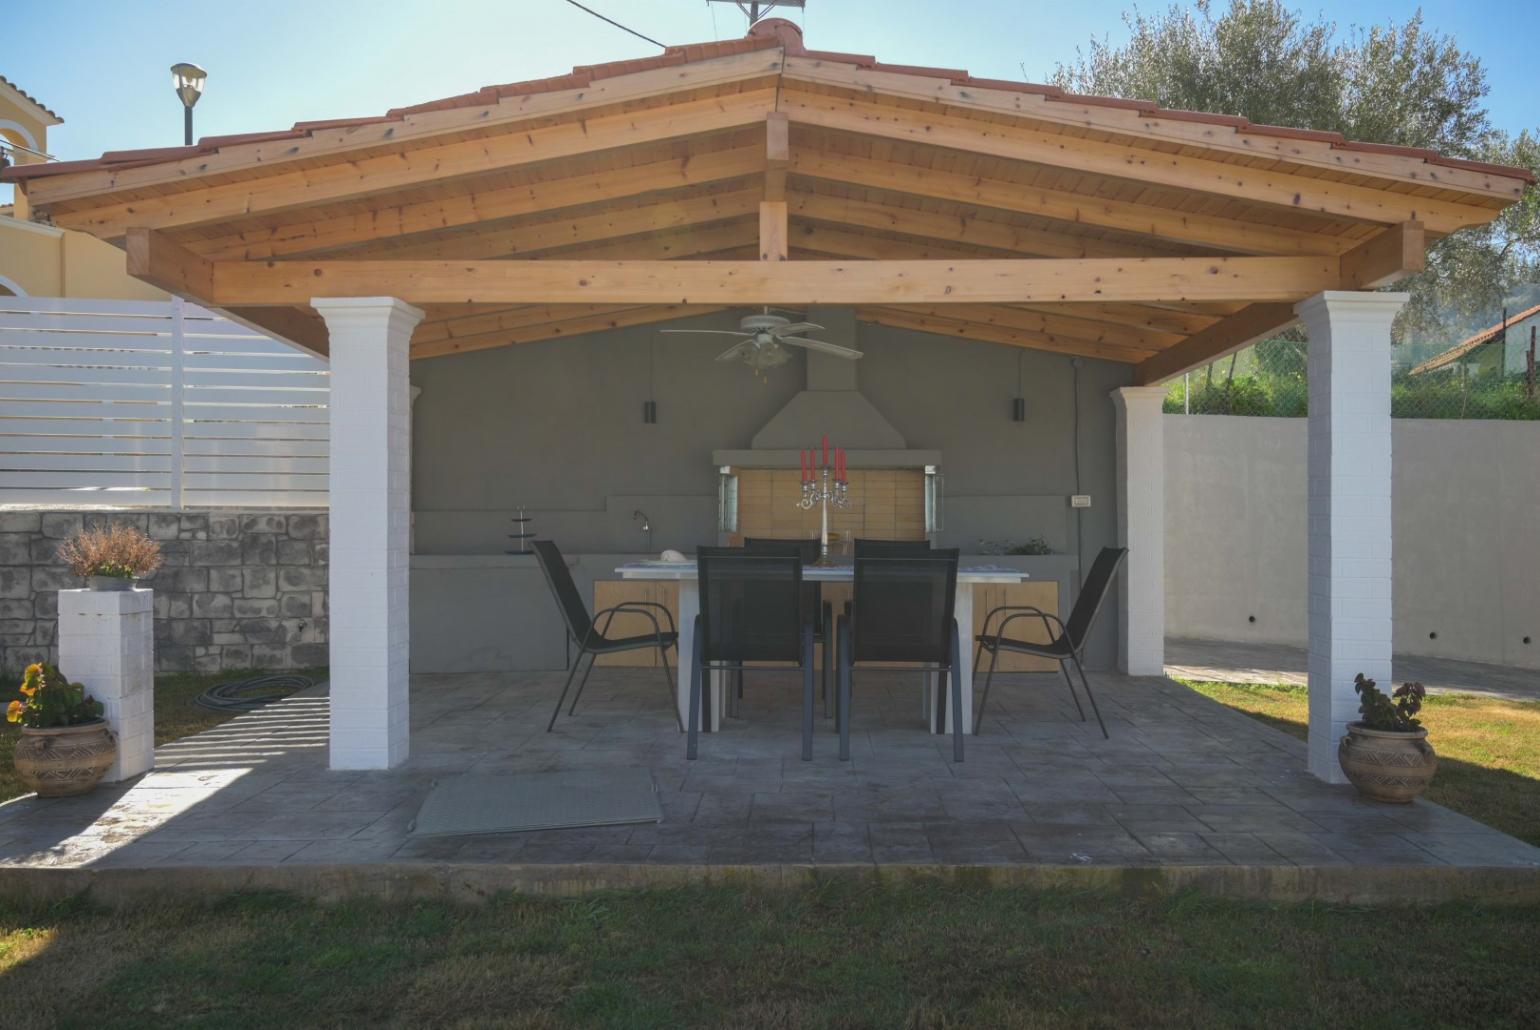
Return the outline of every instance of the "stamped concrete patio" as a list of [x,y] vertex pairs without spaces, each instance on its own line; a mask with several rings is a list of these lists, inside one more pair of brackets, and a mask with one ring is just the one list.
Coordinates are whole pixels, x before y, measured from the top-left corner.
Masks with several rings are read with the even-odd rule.
[[[1112,738],[1079,721],[1061,682],[1047,676],[1010,675],[997,684],[983,736],[968,739],[965,764],[951,763],[949,741],[924,733],[914,675],[867,672],[856,683],[854,760],[840,764],[825,721],[812,763],[799,761],[797,684],[782,673],[752,674],[740,717],[703,741],[700,760],[689,763],[654,672],[600,669],[594,675],[577,716],[542,732],[562,674],[421,676],[412,681],[412,757],[403,768],[374,774],[326,770],[326,699],[320,690],[285,700],[157,751],[158,768],[138,781],[78,799],[21,799],[0,807],[0,862],[7,866],[111,868],[401,865],[578,864],[756,865],[1329,866],[1540,867],[1540,850],[1431,803],[1378,807],[1306,774],[1302,743],[1162,678],[1093,677]],[[496,773],[625,766],[650,771],[666,814],[661,824],[433,839],[412,838],[407,829],[434,779],[466,772]]]

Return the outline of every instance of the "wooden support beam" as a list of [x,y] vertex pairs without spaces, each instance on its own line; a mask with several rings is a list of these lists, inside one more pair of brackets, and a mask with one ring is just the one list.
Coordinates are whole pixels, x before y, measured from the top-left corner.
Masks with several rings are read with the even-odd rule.
[[891,306],[889,310],[927,317],[951,319],[1031,333],[1089,344],[1104,344],[1153,352],[1182,342],[1186,335],[1089,320],[1080,316],[1087,305],[1080,304],[1041,310],[1031,310],[1015,306],[958,304],[954,305],[913,305]]
[[573,318],[567,317],[544,323],[529,325],[478,335],[454,338],[419,344],[414,341],[410,353],[412,358],[427,358],[560,338],[569,338],[629,326],[655,323],[713,313],[724,309],[714,306],[647,305]]
[[239,323],[321,357],[329,355],[329,333],[323,320],[308,308],[282,307],[267,307],[245,308],[238,307],[219,309],[227,316]]
[[788,203],[783,201],[764,201],[759,204],[759,257],[761,261],[785,261],[789,258],[788,245]]
[[218,305],[303,305],[316,296],[395,296],[412,303],[820,304],[1157,302],[1216,301],[1294,301],[1339,284],[1338,260],[1318,257],[1259,257],[1251,258],[1161,258],[1060,260],[898,261],[661,261],[368,261],[214,262],[213,302]]
[[677,103],[666,107],[605,115],[583,122],[566,122],[514,133],[451,140],[383,154],[366,154],[309,168],[302,166],[271,175],[54,213],[56,224],[111,240],[131,226],[144,225],[164,229],[210,225],[231,219],[276,214],[327,203],[373,197],[404,189],[429,187],[475,176],[573,156],[623,150],[672,139],[707,136],[761,123],[775,100],[772,91],[756,91]]
[[764,199],[771,202],[784,200],[786,195],[786,183],[790,152],[789,139],[789,122],[785,113],[773,111],[767,114],[764,187]]
[[1159,352],[1140,363],[1135,370],[1135,385],[1149,385],[1158,383],[1216,360],[1252,343],[1281,331],[1297,321],[1292,303],[1269,303],[1252,304],[1196,333],[1183,342]]
[[778,95],[777,108],[786,111],[793,124],[973,153],[1188,192],[1224,197],[1269,207],[1386,224],[1422,220],[1431,230],[1445,233],[1491,220],[1490,208],[1288,172],[1118,142],[1071,135],[1031,126],[979,120],[926,110],[901,109],[872,100],[783,88]]
[[201,304],[208,304],[214,292],[213,264],[157,231],[143,228],[132,228],[127,231],[125,241],[128,274],[161,290]]
[[1409,275],[1423,271],[1426,266],[1426,235],[1422,223],[1412,221],[1393,226],[1341,256],[1342,289],[1370,290],[1389,285]]
[[1066,228],[1092,226],[1125,232],[1170,243],[1190,245],[1243,254],[1339,254],[1354,245],[1350,239],[1148,204],[1138,203],[937,169],[895,160],[881,160],[801,148],[792,155],[791,172],[797,176],[1030,215],[1070,223]]
[[1100,358],[1128,363],[1137,362],[1150,356],[1151,350],[1060,337],[1054,335],[970,322],[959,319],[933,316],[889,307],[863,307],[856,308],[857,319],[888,326],[1032,349]]

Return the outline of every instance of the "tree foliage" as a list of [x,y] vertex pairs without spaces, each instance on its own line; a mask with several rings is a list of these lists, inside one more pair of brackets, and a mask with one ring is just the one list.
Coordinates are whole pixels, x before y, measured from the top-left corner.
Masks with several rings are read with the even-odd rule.
[[[1482,64],[1451,37],[1426,27],[1420,9],[1405,22],[1340,31],[1334,22],[1306,19],[1277,0],[1233,0],[1221,9],[1204,0],[1191,9],[1175,5],[1153,16],[1134,10],[1124,15],[1130,38],[1120,45],[1097,39],[1070,64],[1060,64],[1051,77],[1055,85],[1076,92],[1145,99],[1167,107],[1239,115],[1258,123],[1338,132],[1353,140],[1434,149],[1449,155],[1540,170],[1540,140],[1527,131],[1515,137],[1492,128],[1483,101],[1489,90]],[[1441,330],[1449,318],[1498,313],[1506,297],[1524,284],[1540,281],[1540,195],[1533,188],[1493,223],[1452,233],[1430,248],[1428,271],[1397,286],[1414,294],[1398,329]]]

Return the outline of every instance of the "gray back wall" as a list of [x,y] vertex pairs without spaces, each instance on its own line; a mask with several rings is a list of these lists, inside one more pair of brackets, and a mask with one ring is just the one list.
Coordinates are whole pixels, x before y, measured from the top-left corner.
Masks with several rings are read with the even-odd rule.
[[[671,547],[687,551],[716,539],[716,477],[710,451],[748,447],[754,434],[804,386],[803,356],[759,379],[742,364],[718,364],[712,359],[732,342],[724,338],[659,334],[660,325],[642,327],[414,362],[414,472],[415,547],[418,555],[502,553],[515,507],[526,506],[537,534],[554,539],[568,554],[635,553]],[[1040,534],[1054,550],[1089,556],[1116,538],[1112,389],[1130,382],[1128,366],[1083,359],[1077,373],[1066,356],[861,324],[855,344],[866,353],[857,370],[859,389],[905,437],[909,447],[941,450],[947,502],[941,544],[976,553],[980,539],[1020,541]],[[1116,605],[1106,606],[1093,654],[1105,666],[1111,653]],[[736,328],[736,312],[674,322],[666,327]],[[1083,540],[1067,498],[1074,492],[1091,493],[1094,507],[1081,513]],[[1028,414],[1024,424],[1009,419],[1019,377]],[[648,512],[653,529],[650,544],[630,515],[637,507]],[[658,423],[643,424],[642,404],[650,395],[658,404]],[[1075,478],[1078,395],[1079,483]],[[824,429],[807,426],[810,446]]]

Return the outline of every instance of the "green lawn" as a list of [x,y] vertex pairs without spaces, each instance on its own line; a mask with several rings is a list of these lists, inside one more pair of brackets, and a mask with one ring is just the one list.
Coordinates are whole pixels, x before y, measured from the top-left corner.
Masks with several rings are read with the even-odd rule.
[[[211,674],[176,673],[157,676],[155,682],[155,734],[157,746],[198,732],[228,720],[233,714],[209,709],[197,704],[195,699],[211,686],[265,674],[255,670],[237,670]],[[27,789],[15,775],[12,764],[12,755],[19,729],[0,720],[0,802],[28,793]],[[21,678],[17,676],[7,676],[4,682],[3,699],[7,702],[15,695],[14,688]],[[297,672],[318,681],[325,678],[326,669],[310,669]]]
[[[1439,758],[1437,774],[1425,797],[1540,847],[1540,702],[1516,702],[1478,695],[1430,694],[1420,715]],[[1308,704],[1306,688],[1299,686],[1188,682],[1189,687],[1296,736],[1305,738]]]
[[556,898],[502,897],[474,906],[358,900],[329,907],[274,895],[230,896],[201,907],[179,904],[119,911],[96,910],[81,902],[29,911],[0,907],[0,1026],[514,1026],[652,1027],[1151,1026],[1449,1025],[1532,1026],[1540,1019],[1540,966],[1534,960],[1540,909],[1460,906],[1376,911],[1324,905],[1275,906],[1221,902],[1192,894],[1149,902],[1111,895],[925,884],[889,888],[834,883],[786,891],[701,887]]

